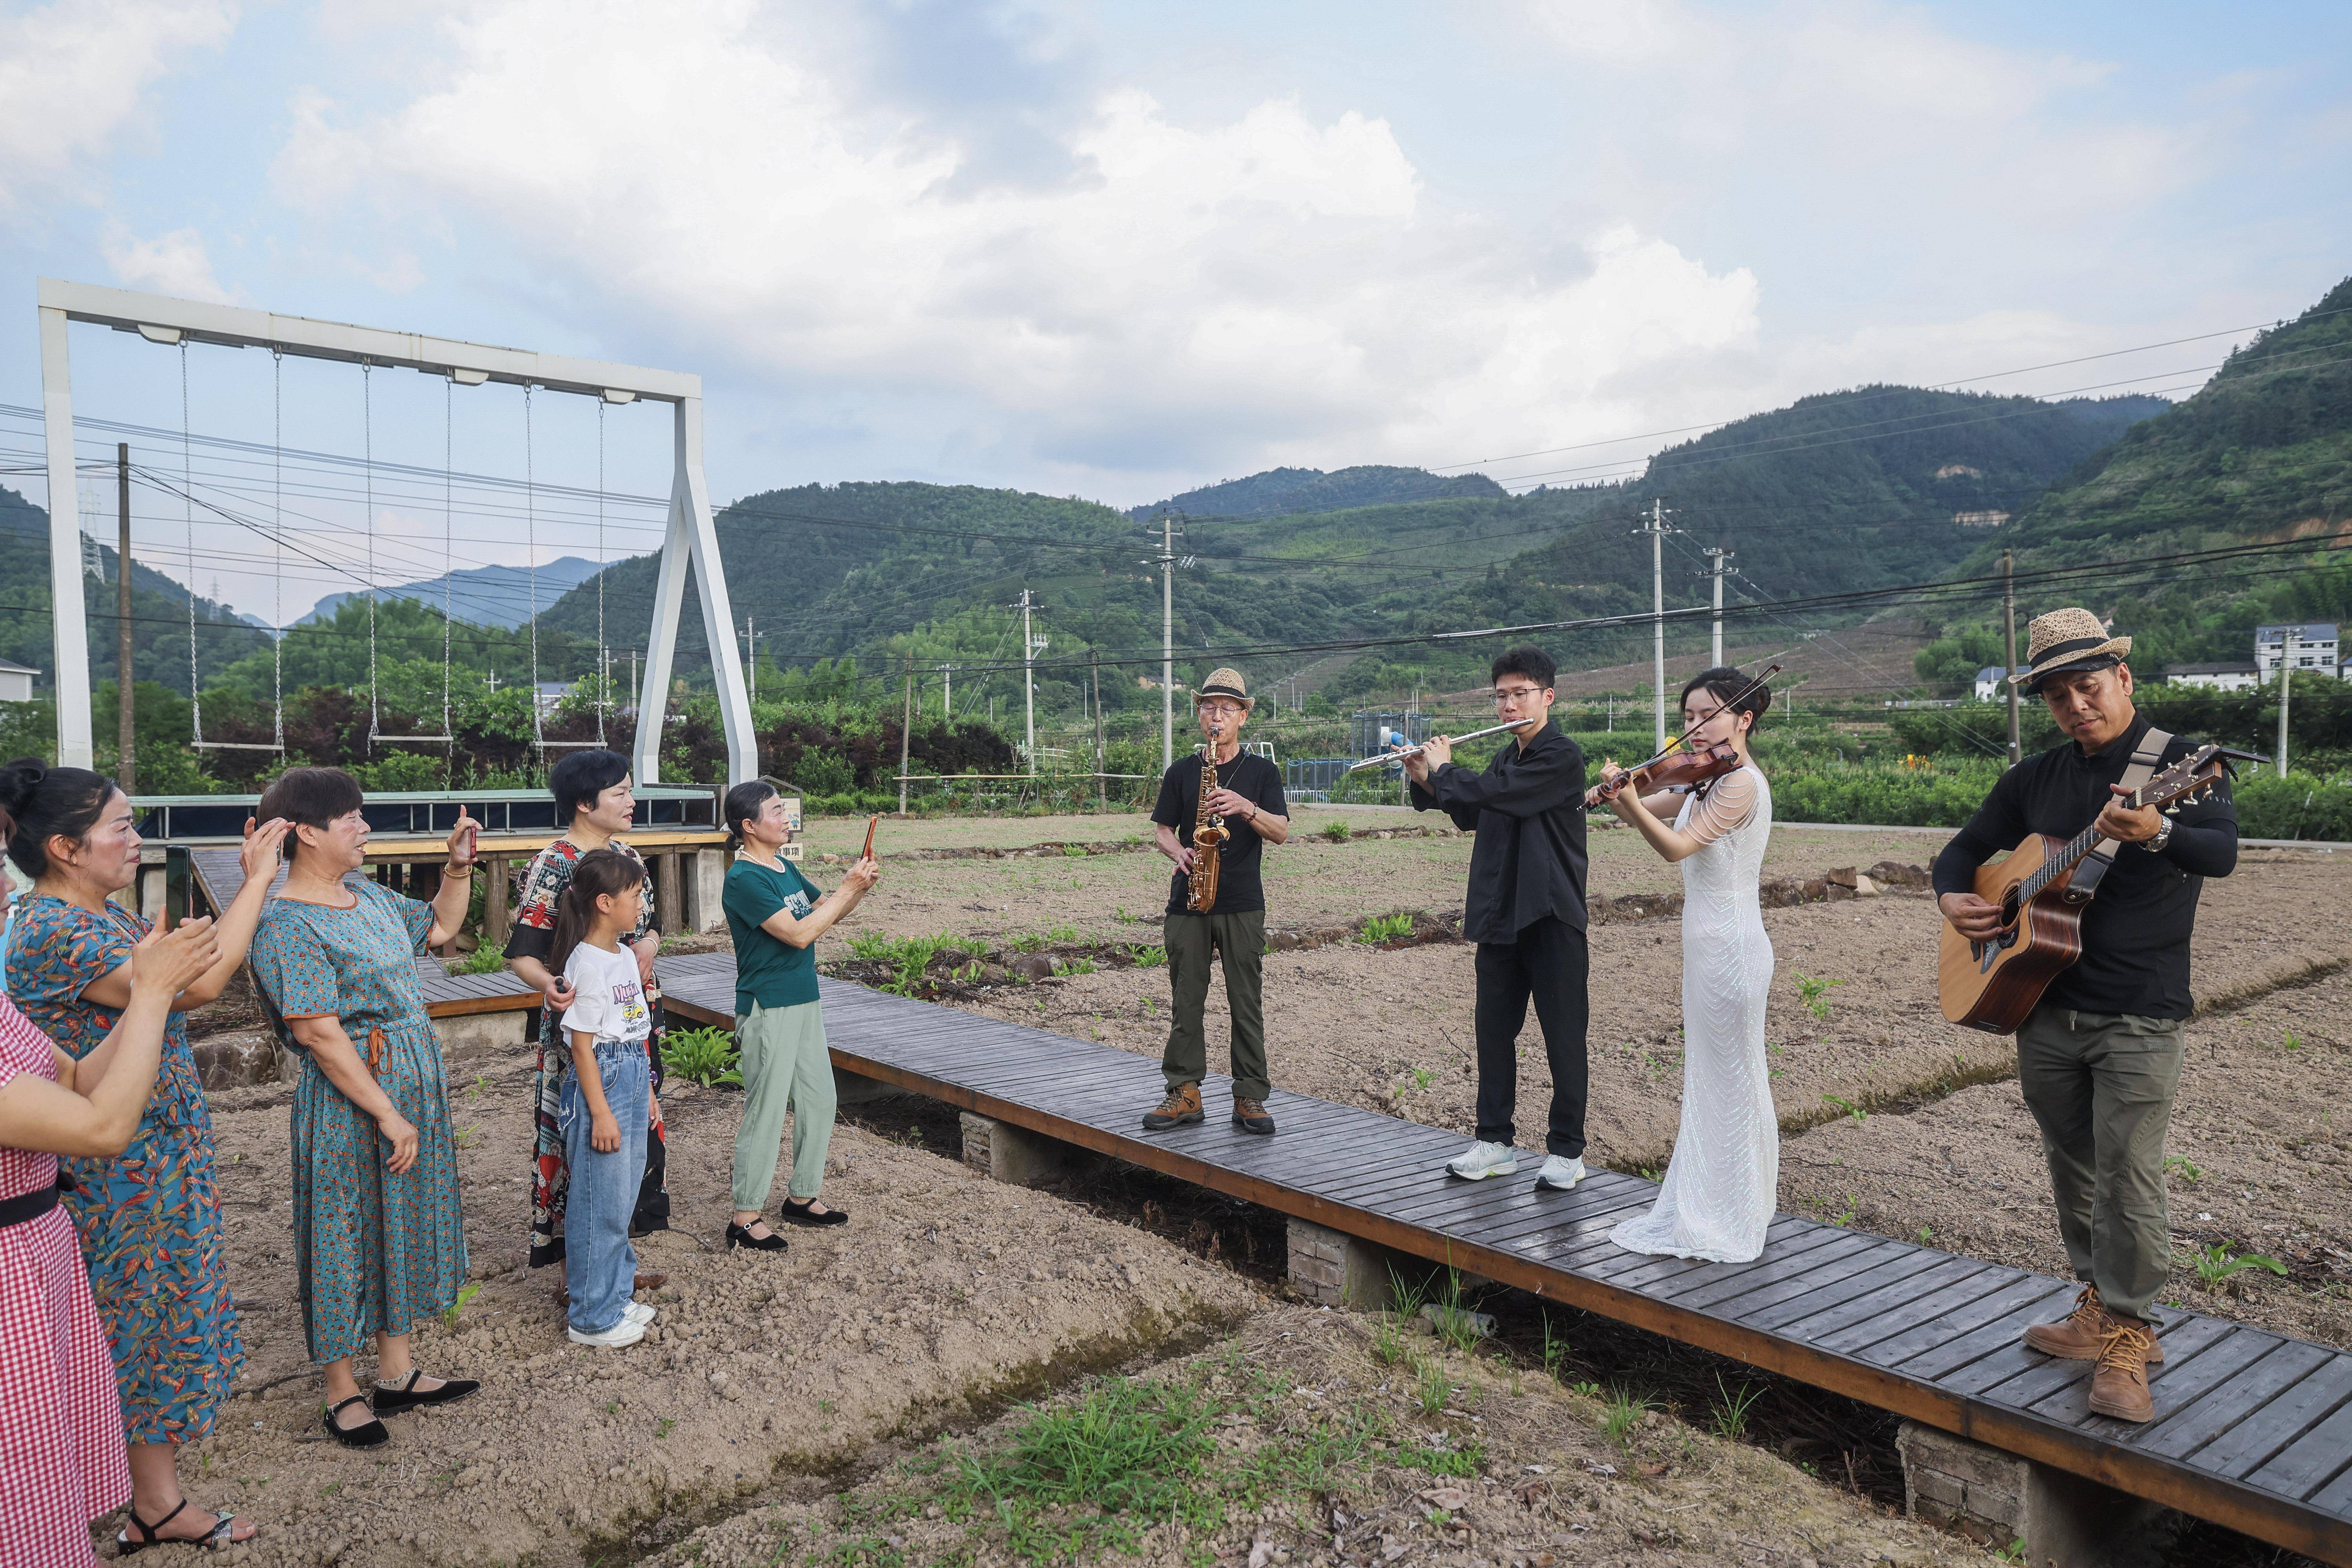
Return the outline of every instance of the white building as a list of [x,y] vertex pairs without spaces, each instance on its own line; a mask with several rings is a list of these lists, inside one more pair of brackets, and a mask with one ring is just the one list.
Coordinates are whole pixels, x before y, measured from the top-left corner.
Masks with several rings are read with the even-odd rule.
[[[2309,623],[2299,625],[2262,626],[2256,628],[2254,654],[2263,684],[2268,684],[2277,673],[2282,657],[2292,657],[2295,670],[2337,676],[2342,665],[2338,626],[2334,623]],[[2292,655],[2286,651],[2292,642]]]
[[2167,665],[2163,672],[2168,684],[2207,688],[2228,691],[2252,689],[2262,682],[2256,664],[2241,661]]
[[[2005,700],[2004,672],[2001,667],[1983,667],[1976,675],[1974,682],[1974,698],[1979,701]],[[2023,674],[2026,667],[2012,667],[2009,674]]]
[[38,670],[0,658],[0,702],[28,702],[34,698],[33,684]]

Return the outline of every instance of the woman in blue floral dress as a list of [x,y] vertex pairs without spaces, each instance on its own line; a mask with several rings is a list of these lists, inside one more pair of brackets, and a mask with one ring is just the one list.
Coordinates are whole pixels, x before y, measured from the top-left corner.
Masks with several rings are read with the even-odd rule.
[[[176,1472],[178,1446],[207,1436],[244,1359],[226,1261],[208,1114],[184,1026],[184,1011],[216,999],[245,958],[285,826],[247,826],[246,883],[216,923],[219,960],[173,998],[156,1084],[133,1139],[121,1155],[61,1160],[73,1186],[66,1194],[113,1357],[132,1483],[130,1548],[157,1541],[196,1540],[220,1544],[249,1538],[250,1525],[189,1507]],[[17,901],[6,947],[5,986],[22,1012],[68,1056],[90,1063],[93,1079],[106,1073],[106,1039],[131,999],[130,956],[151,925],[110,900],[136,881],[141,845],[129,800],[102,774],[22,759],[0,770],[0,803],[16,820],[7,854],[34,881],[33,892]]]
[[[428,906],[352,874],[362,867],[368,833],[359,784],[340,769],[292,768],[265,793],[260,808],[291,823],[289,872],[281,892],[266,905],[252,946],[252,968],[287,1044],[302,1060],[292,1111],[293,1226],[300,1297],[311,1357],[326,1365],[325,1433],[347,1447],[373,1447],[389,1437],[380,1417],[465,1396],[478,1383],[427,1376],[411,1362],[411,1325],[454,1304],[467,1270],[455,1153],[438,1037],[427,1014],[413,961],[431,945],[446,942],[463,921],[471,883],[474,823],[461,810],[437,898]],[[352,1363],[372,1340],[377,1358],[373,1398],[360,1392]]]

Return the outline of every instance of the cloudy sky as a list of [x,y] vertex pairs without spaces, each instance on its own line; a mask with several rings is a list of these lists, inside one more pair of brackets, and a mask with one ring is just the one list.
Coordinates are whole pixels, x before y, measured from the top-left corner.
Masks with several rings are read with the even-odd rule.
[[[2315,5],[1648,3],[1644,0],[1493,0],[1487,4],[710,3],[60,0],[0,10],[0,404],[38,403],[31,282],[42,274],[676,369],[706,377],[713,494],[875,477],[968,481],[1132,503],[1277,464],[1479,464],[1506,480],[1621,472],[1670,431],[1880,379],[2052,394],[2101,384],[2192,387],[2231,341],[2225,337],[2015,376],[1996,373],[2261,323],[2297,311],[2352,269],[2352,12]],[[451,416],[439,383],[385,374],[362,396],[348,368],[289,367],[275,416],[267,360],[198,349],[189,369],[196,429],[338,451],[520,475],[520,401],[492,387]],[[173,352],[76,328],[79,412],[175,429],[181,389]],[[557,397],[533,411],[533,473],[593,483],[593,412]],[[607,485],[660,491],[667,435],[640,409],[611,420]],[[520,559],[520,536],[472,541],[466,560]]]

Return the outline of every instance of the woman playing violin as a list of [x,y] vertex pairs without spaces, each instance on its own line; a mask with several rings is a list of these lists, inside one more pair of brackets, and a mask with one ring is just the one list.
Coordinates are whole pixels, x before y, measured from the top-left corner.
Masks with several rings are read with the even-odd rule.
[[1649,1213],[1617,1226],[1611,1240],[1635,1252],[1746,1262],[1760,1254],[1777,1186],[1777,1125],[1765,1057],[1765,1013],[1775,958],[1760,917],[1759,876],[1771,828],[1771,792],[1750,755],[1750,733],[1769,703],[1769,691],[1731,668],[1715,668],[1692,679],[1681,696],[1690,752],[1631,774],[1607,760],[1593,797],[1602,798],[1664,858],[1683,868],[1685,1086],[1678,1137],[1660,1195]]

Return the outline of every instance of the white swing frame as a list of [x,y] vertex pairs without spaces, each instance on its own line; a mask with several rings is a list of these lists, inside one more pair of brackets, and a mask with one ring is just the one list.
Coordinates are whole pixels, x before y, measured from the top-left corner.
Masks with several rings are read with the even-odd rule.
[[632,772],[638,784],[658,784],[660,742],[687,573],[691,566],[697,588],[713,660],[728,750],[730,784],[759,777],[758,751],[742,663],[733,646],[731,609],[703,471],[702,383],[699,375],[583,360],[43,278],[38,281],[38,315],[49,504],[58,757],[61,765],[91,767],[94,756],[79,508],[56,501],[77,495],[68,333],[71,321],[105,326],[172,346],[186,341],[235,348],[259,347],[302,357],[419,370],[469,386],[489,381],[596,397],[611,405],[646,399],[674,405],[673,483],[639,700]]

